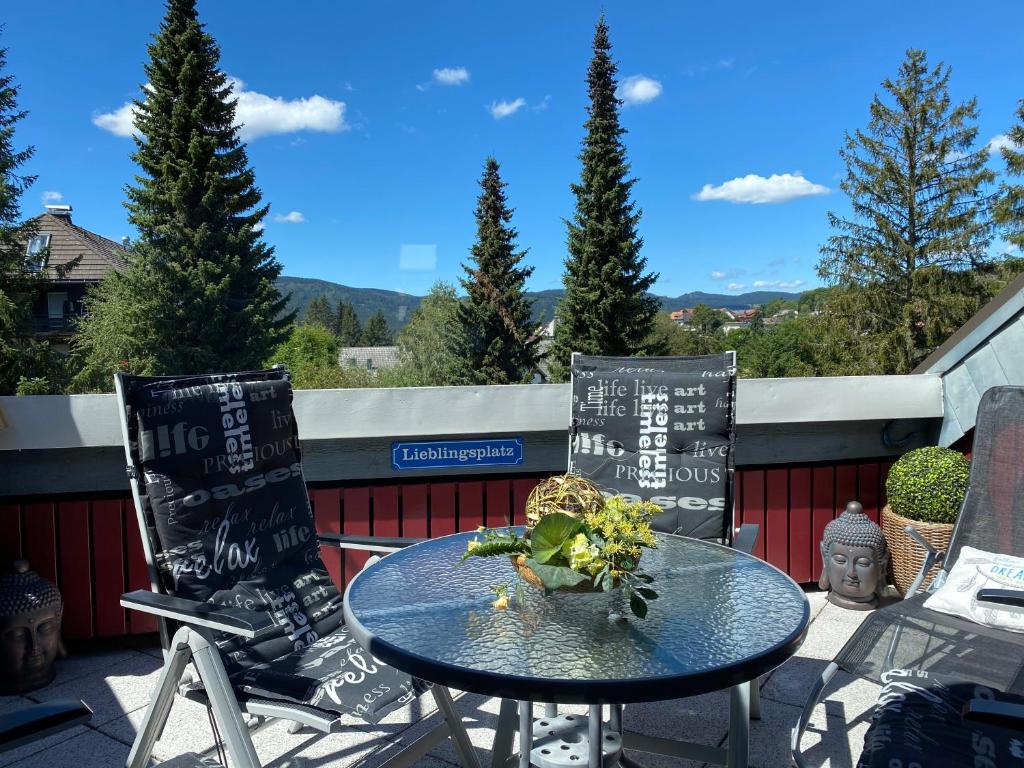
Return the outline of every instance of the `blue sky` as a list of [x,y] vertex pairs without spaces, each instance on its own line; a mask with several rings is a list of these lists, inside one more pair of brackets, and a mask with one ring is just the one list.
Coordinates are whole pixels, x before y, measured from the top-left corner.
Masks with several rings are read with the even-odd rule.
[[[560,288],[565,249],[564,217],[571,215],[586,102],[585,77],[598,2],[279,3],[266,0],[201,0],[200,15],[221,46],[223,70],[242,83],[240,106],[252,164],[271,211],[264,230],[287,274],[421,294],[437,279],[456,280],[474,236],[473,209],[484,158],[493,153],[500,162],[528,263],[536,267],[530,289]],[[633,196],[644,212],[640,227],[650,268],[661,274],[654,291],[673,296],[692,290],[734,293],[771,286],[795,291],[816,285],[817,248],[829,236],[825,211],[849,209],[837,183],[844,168],[837,154],[845,131],[866,126],[869,102],[885,77],[895,75],[907,47],[921,47],[953,67],[952,98],[979,97],[981,145],[1006,132],[1024,92],[1020,56],[1024,39],[1024,3],[922,1],[825,3],[800,0],[786,3],[604,3],[622,79],[631,78],[622,119],[636,183]],[[40,177],[22,201],[26,215],[42,209],[44,199],[74,205],[76,223],[113,238],[132,233],[121,201],[135,171],[126,102],[140,92],[147,45],[163,14],[162,3],[131,0],[4,3],[2,44],[9,49],[9,68],[22,87],[20,105],[31,112],[17,133],[17,144],[36,146],[30,171]]]

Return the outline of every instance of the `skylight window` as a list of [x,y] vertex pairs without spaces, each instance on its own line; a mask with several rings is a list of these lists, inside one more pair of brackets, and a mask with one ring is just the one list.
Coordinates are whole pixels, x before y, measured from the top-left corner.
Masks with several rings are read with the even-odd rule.
[[47,258],[51,235],[47,233],[32,236],[29,241],[27,247],[27,268],[33,272],[40,272],[44,268]]

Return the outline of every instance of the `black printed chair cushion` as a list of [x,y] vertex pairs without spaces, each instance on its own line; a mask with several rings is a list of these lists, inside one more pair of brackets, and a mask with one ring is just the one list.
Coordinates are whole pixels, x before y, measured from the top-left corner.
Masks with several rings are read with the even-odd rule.
[[224,634],[217,639],[230,677],[241,690],[373,719],[402,704],[418,687],[412,677],[377,662],[352,641],[342,624],[342,597],[323,564],[302,470],[289,381],[284,371],[276,370],[233,375],[192,376],[173,379],[125,378],[133,452],[144,488],[143,506],[152,522],[151,538],[163,589],[172,595],[268,613],[275,625],[251,641]]
[[1024,697],[1003,693],[985,686],[919,671],[893,670],[882,675],[883,685],[857,768],[890,768],[894,766],[932,768],[962,768],[966,766],[1024,766],[1024,732],[962,718],[963,707],[973,699],[995,699],[1024,704]]

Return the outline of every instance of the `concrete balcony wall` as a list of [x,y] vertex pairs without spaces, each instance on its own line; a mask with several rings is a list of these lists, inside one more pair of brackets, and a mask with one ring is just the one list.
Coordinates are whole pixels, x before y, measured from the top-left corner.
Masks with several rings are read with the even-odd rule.
[[[426,480],[435,477],[457,477],[558,472],[566,467],[570,394],[568,384],[545,385],[296,391],[294,404],[308,482],[331,483],[392,479]],[[934,443],[943,417],[942,384],[936,375],[740,380],[737,393],[737,463],[739,467],[849,461],[896,456],[912,447]],[[114,395],[0,397],[0,497],[127,490],[121,437]],[[391,465],[391,442],[476,437],[523,437],[525,462],[517,467],[456,468],[428,471],[395,471]]]

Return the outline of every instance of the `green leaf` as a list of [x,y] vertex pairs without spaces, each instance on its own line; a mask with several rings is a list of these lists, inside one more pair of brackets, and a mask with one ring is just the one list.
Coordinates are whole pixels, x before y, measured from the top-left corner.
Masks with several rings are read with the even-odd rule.
[[630,607],[633,614],[642,619],[645,618],[648,612],[648,607],[646,602],[640,595],[635,592],[631,592],[630,597]]
[[579,532],[581,525],[580,521],[564,513],[556,512],[543,517],[533,530],[531,536],[531,544],[533,559],[540,563],[547,563],[556,555],[560,554],[562,546]]
[[553,566],[540,563],[531,558],[526,561],[526,565],[533,570],[543,583],[546,589],[551,591],[561,587],[575,586],[589,579],[586,575],[573,570],[566,566]]
[[634,591],[644,598],[649,600],[658,598],[658,593],[654,590],[648,587],[636,587]]

